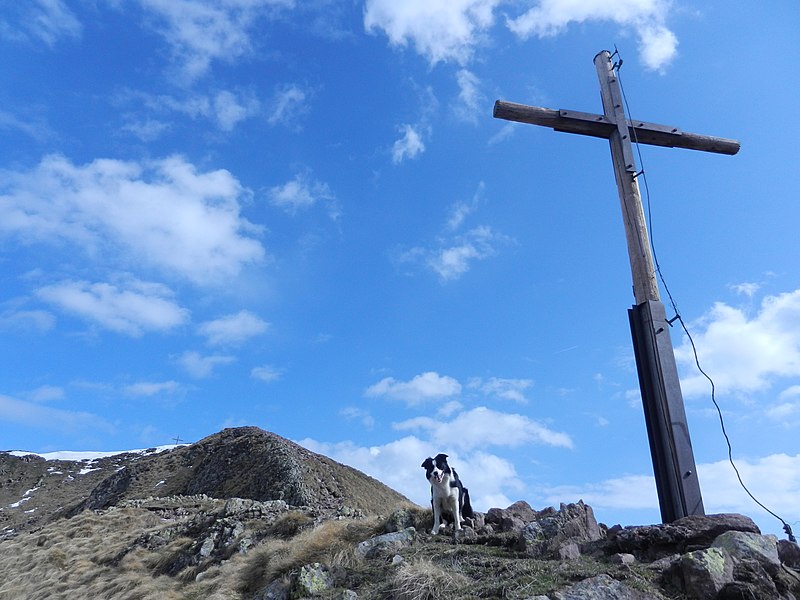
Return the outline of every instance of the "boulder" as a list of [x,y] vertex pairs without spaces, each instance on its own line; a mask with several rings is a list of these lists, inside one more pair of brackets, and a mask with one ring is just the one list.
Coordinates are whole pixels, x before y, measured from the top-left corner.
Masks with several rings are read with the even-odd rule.
[[415,521],[415,516],[411,509],[405,507],[394,511],[388,518],[385,524],[384,528],[387,533],[393,533],[413,526]]
[[485,524],[491,526],[493,531],[500,532],[506,532],[521,529],[525,524],[525,522],[507,509],[494,508],[490,508],[485,517]]
[[361,542],[357,545],[356,550],[358,554],[366,558],[372,558],[383,552],[393,552],[400,548],[411,545],[416,538],[416,528],[409,527],[400,531],[383,534]]
[[726,585],[717,596],[717,600],[748,600],[752,598],[777,599],[779,595],[777,588],[772,579],[761,564],[755,560],[741,560],[734,568],[734,581]]
[[330,570],[327,566],[320,563],[314,563],[301,567],[294,580],[289,598],[296,599],[327,595],[334,586],[334,578]]
[[776,576],[781,564],[777,548],[777,538],[773,535],[760,535],[748,532],[728,531],[718,536],[711,546],[723,549],[732,557],[735,562],[746,561],[754,561],[760,564],[771,576]]
[[579,557],[581,545],[601,539],[602,535],[591,507],[581,501],[574,504],[561,504],[559,511],[542,511],[535,521],[530,522],[519,530],[518,549],[531,556],[558,559],[573,559]]
[[687,595],[694,600],[713,600],[725,586],[734,581],[734,563],[730,556],[723,548],[708,548],[688,553],[681,558],[680,567],[684,589]]
[[777,549],[781,562],[794,569],[800,569],[800,546],[795,542],[787,540],[779,540]]
[[607,548],[608,553],[632,553],[640,560],[651,561],[674,554],[682,554],[709,547],[719,535],[728,531],[739,531],[760,534],[760,530],[750,518],[738,514],[696,515],[685,517],[667,524],[623,528],[610,533]]
[[629,586],[622,582],[616,580],[605,574],[583,580],[563,590],[553,593],[550,597],[554,600],[653,600],[652,596]]

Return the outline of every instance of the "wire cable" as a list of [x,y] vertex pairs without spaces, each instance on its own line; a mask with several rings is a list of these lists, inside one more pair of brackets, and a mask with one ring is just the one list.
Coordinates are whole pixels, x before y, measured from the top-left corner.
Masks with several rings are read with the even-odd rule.
[[[651,197],[641,150],[635,128],[632,128],[632,138],[635,145],[641,170],[635,175],[637,179],[641,177],[645,190],[645,194],[650,245],[653,256],[654,266],[676,316],[673,320],[669,321],[670,325],[677,319],[680,323],[692,348],[695,364],[700,373],[707,379],[711,387],[711,399],[716,409],[719,419],[721,430],[727,446],[729,462],[733,468],[740,485],[750,498],[759,506],[782,523],[784,531],[791,542],[797,543],[791,527],[785,520],[767,507],[753,495],[744,482],[738,468],[733,459],[732,445],[726,429],[722,411],[716,399],[716,387],[714,381],[701,366],[695,341],[681,315],[676,302],[671,292],[661,269],[653,239],[653,227]],[[615,55],[619,56],[619,61],[614,65],[627,114],[631,116],[630,108],[620,73],[620,68],[623,63],[622,57],[615,45]]]

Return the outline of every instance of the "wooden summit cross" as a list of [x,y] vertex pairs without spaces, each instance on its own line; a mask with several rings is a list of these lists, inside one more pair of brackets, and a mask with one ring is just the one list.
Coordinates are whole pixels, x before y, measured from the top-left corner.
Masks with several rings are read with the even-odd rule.
[[555,110],[497,101],[493,113],[496,118],[550,127],[554,130],[608,139],[622,210],[633,281],[635,304],[628,312],[662,520],[665,524],[687,515],[704,515],[704,510],[669,330],[670,325],[660,295],[637,180],[638,175],[632,150],[631,137],[638,143],[692,149],[731,155],[737,154],[740,146],[738,141],[683,132],[674,127],[628,120],[625,114],[621,88],[615,71],[622,63],[612,63],[612,54],[603,50],[594,59],[600,83],[603,111],[602,115],[566,110]]

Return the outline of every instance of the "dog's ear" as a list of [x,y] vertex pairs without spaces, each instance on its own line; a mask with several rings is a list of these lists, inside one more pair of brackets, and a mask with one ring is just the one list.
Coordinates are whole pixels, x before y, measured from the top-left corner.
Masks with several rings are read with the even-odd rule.
[[433,465],[433,459],[429,457],[422,463],[421,467],[426,469],[431,466]]
[[443,453],[441,453],[436,456],[436,461],[445,460],[448,458],[448,455]]

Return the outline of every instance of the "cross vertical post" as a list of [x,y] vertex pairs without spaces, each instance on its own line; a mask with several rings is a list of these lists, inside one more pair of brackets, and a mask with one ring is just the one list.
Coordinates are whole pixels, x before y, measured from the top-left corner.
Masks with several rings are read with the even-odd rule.
[[704,510],[671,340],[664,306],[660,299],[655,270],[637,178],[636,168],[621,90],[610,53],[604,50],[593,59],[599,76],[604,116],[616,126],[609,138],[609,142],[625,227],[636,304],[629,312],[634,349],[662,521],[669,522],[688,515],[704,515]]
[[601,51],[594,60],[600,84],[604,114],[599,115],[567,110],[555,110],[497,101],[494,108],[494,117],[550,127],[554,130],[608,139],[622,211],[633,283],[635,304],[628,312],[662,522],[667,523],[688,515],[704,515],[704,509],[670,334],[671,322],[667,320],[665,308],[660,299],[653,258],[637,179],[638,175],[631,143],[632,135],[639,143],[693,149],[732,155],[739,151],[738,141],[683,132],[673,127],[626,119],[620,84],[609,51]]

